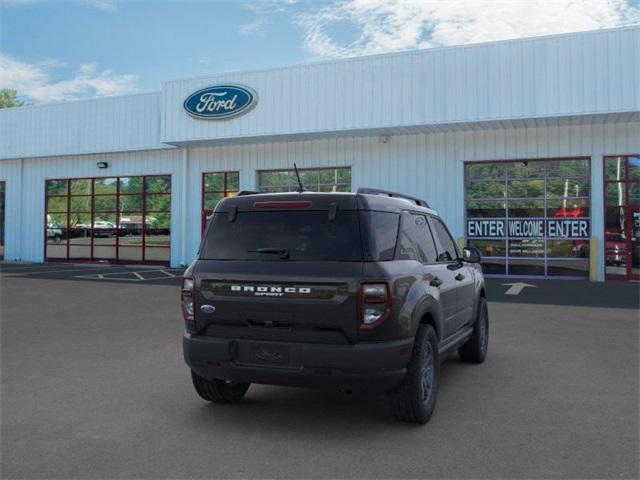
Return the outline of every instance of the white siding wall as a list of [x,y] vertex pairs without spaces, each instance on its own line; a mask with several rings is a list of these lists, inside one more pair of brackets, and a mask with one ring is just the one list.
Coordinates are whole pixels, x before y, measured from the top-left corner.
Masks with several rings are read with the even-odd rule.
[[45,105],[0,110],[0,158],[25,158],[29,157],[141,150],[167,147],[160,143],[160,92]]
[[517,129],[487,130],[390,136],[386,144],[379,136],[299,141],[125,153],[121,154],[25,159],[22,170],[24,190],[19,195],[20,171],[19,162],[0,162],[0,179],[7,179],[7,235],[6,258],[43,261],[44,180],[48,178],[95,176],[106,176],[104,170],[96,169],[96,161],[109,161],[108,176],[164,173],[173,175],[172,222],[172,266],[189,262],[195,255],[200,239],[201,173],[207,171],[240,170],[241,189],[253,189],[256,183],[256,170],[290,168],[295,160],[300,168],[335,166],[352,166],[352,187],[368,186],[400,191],[425,198],[445,219],[456,238],[463,235],[464,202],[463,161],[584,156],[592,156],[592,231],[595,236],[603,237],[602,184],[602,155],[611,154],[640,153],[640,123],[616,123],[579,126],[536,127]]
[[[241,138],[307,135],[335,132],[406,128],[435,125],[572,116],[640,111],[640,26],[620,29],[427,50],[349,59],[268,70],[233,73],[166,82],[162,91],[162,141],[172,143]],[[258,91],[259,100],[256,108],[246,115],[223,121],[198,120],[187,115],[182,105],[185,98],[200,88],[225,82],[245,84]]]

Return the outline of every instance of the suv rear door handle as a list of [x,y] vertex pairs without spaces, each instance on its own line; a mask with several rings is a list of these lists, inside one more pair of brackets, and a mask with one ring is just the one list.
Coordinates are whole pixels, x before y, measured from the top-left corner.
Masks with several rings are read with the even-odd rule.
[[456,281],[461,281],[466,277],[462,274],[460,273],[458,274],[454,277]]
[[442,280],[437,277],[435,277],[429,282],[430,286],[439,287],[443,282]]

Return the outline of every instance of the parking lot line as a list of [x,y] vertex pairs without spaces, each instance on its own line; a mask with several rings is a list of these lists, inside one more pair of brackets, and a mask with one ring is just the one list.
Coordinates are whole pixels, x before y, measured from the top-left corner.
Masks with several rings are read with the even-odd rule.
[[[12,273],[21,272],[36,271],[44,269],[58,268],[60,267],[50,265],[42,264],[37,264],[33,265],[25,265],[21,266],[17,265],[13,265],[6,267],[4,265],[0,265],[0,272],[5,273]],[[68,267],[72,265],[67,265]]]
[[[15,271],[8,272],[4,269],[0,270],[0,276],[5,276],[9,277],[20,276],[33,275],[53,273],[58,273],[81,272],[79,271],[86,272],[88,267],[82,267],[84,268],[66,269],[42,270],[33,271],[35,269],[27,269]],[[125,268],[104,266],[104,267],[95,266],[94,268],[99,269],[107,269],[111,270],[116,269],[121,270]]]
[[[93,280],[120,281],[129,282],[144,282],[158,280],[167,280],[167,277],[172,278],[178,278],[174,274],[163,269],[158,269],[154,270],[129,271],[105,272],[95,274],[79,275],[74,276],[71,278],[77,278]],[[150,277],[146,274],[155,274],[157,273],[162,275]]]

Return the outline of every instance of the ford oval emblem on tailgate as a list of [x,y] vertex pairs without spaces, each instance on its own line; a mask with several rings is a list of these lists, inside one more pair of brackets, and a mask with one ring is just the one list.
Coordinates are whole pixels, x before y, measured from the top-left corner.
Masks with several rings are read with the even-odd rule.
[[216,310],[216,309],[213,305],[205,304],[203,305],[201,305],[200,309],[203,313],[210,314],[214,313]]

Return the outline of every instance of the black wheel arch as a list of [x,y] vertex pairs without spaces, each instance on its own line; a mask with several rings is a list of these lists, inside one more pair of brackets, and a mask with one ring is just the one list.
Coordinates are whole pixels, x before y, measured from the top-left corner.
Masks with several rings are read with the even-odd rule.
[[443,316],[440,306],[433,301],[429,300],[416,308],[414,316],[413,335],[415,336],[420,325],[425,324],[430,325],[435,331],[438,341],[442,340],[442,336],[444,329],[443,320]]

